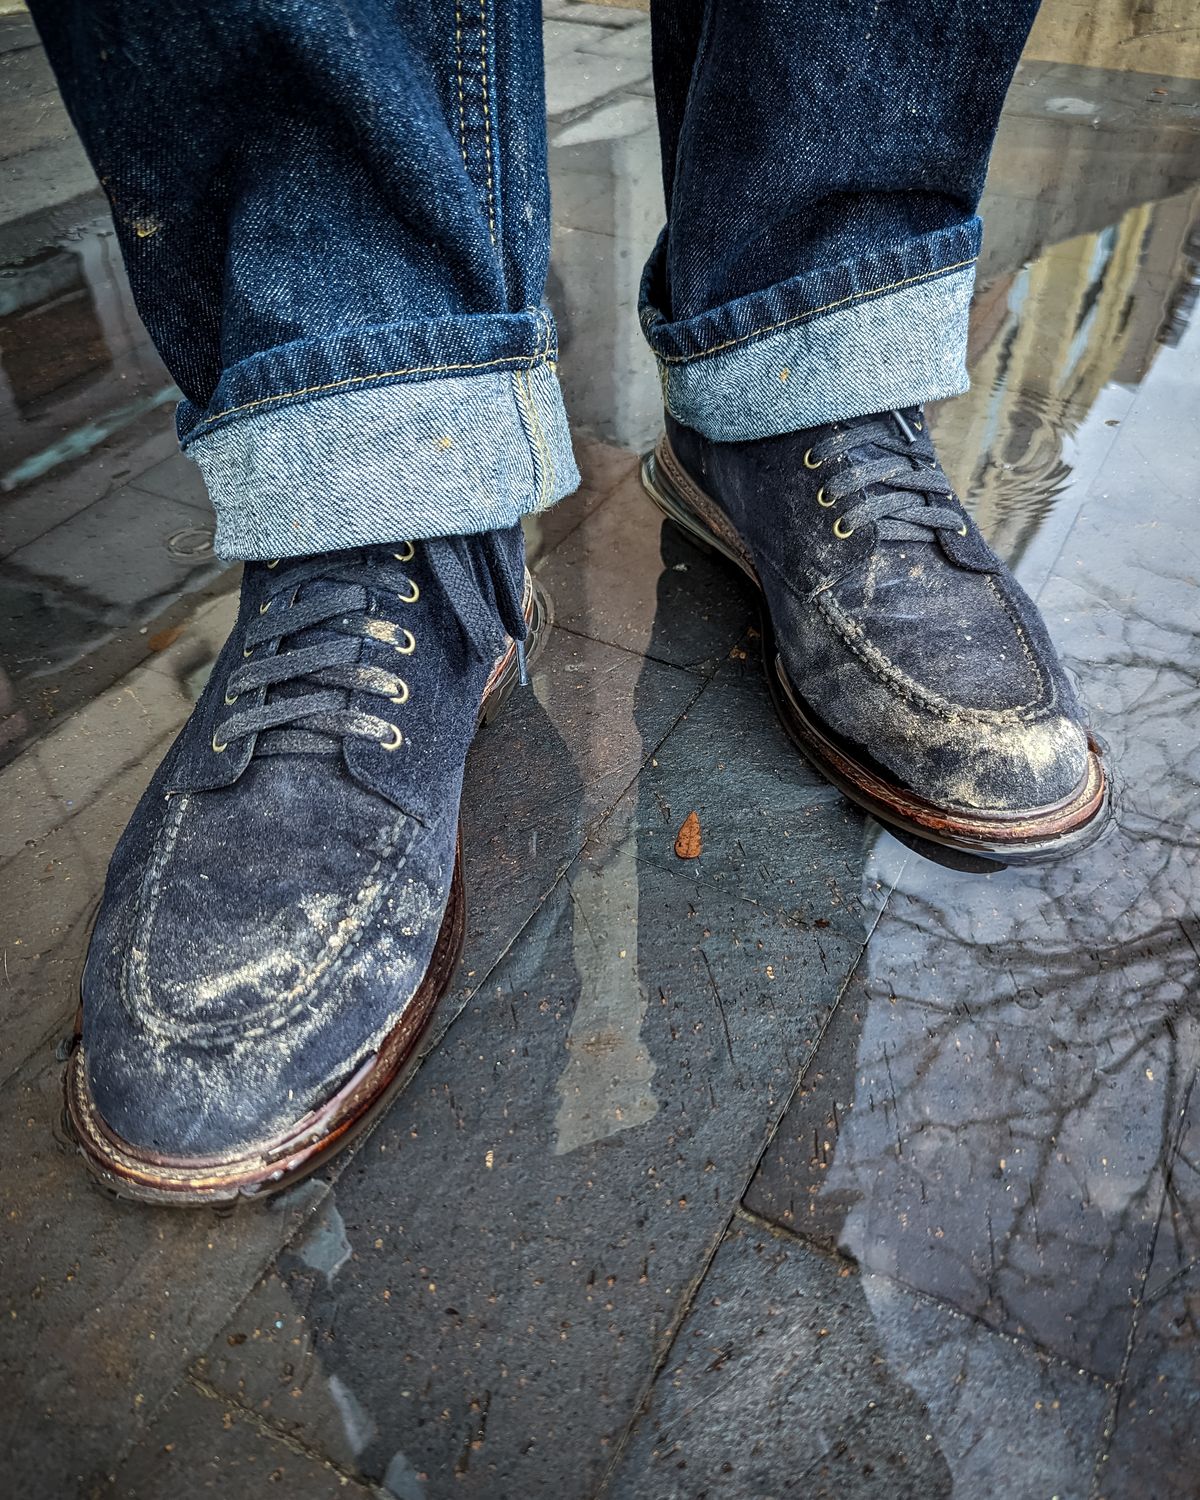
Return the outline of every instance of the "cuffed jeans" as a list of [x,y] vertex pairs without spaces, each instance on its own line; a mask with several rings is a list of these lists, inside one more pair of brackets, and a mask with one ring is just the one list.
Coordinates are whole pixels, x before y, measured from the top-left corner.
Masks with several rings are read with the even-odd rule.
[[[226,557],[261,559],[505,526],[567,494],[578,482],[557,378],[555,324],[543,301],[550,240],[539,0],[34,0],[33,11],[71,112],[109,198],[138,309],[181,391],[179,438],[203,472],[218,516],[217,549]],[[669,219],[642,278],[641,319],[673,415],[715,441],[745,440],[956,394],[965,389],[966,318],[981,231],[976,212],[1000,108],[1038,0],[655,0],[652,48]]]

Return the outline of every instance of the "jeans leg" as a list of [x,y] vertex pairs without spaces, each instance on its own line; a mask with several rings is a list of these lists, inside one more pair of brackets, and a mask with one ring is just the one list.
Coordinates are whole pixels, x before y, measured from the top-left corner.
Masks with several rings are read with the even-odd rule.
[[913,405],[964,392],[967,315],[982,228],[976,212],[1002,104],[1039,0],[868,0],[652,0],[654,64],[669,220],[642,280],[641,322],[661,367],[667,407],[679,420],[715,441],[753,439],[892,408]]
[[539,0],[443,0],[419,5],[383,0],[176,0],[34,0],[33,11],[67,103],[109,199],[138,308],[184,397],[177,416],[181,442],[203,471],[218,515],[217,550],[226,557],[267,558],[505,526],[561,497],[578,483],[555,371],[556,334],[542,301],[549,232]]

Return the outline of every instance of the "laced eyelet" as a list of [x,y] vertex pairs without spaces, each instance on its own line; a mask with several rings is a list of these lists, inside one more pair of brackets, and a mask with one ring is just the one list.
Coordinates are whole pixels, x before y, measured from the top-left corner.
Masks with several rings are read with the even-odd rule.
[[279,566],[280,559],[276,559],[265,563],[267,569],[272,570]]
[[419,597],[420,592],[419,587],[415,581],[410,580],[412,592],[408,595],[400,595],[401,602],[408,603],[414,603]]
[[803,462],[806,468],[815,470],[823,465],[824,460],[813,461],[811,457],[812,450],[811,448],[805,451],[803,458]]
[[403,736],[399,728],[394,725],[389,725],[393,737],[388,740],[380,740],[379,743],[381,748],[388,751],[393,751],[399,748],[403,741]]
[[231,694],[227,691],[224,696],[224,701],[226,705],[232,705],[238,701],[239,694]]
[[409,688],[406,682],[400,679],[397,679],[402,690],[400,694],[390,698],[390,701],[397,704],[404,704],[409,699]]
[[259,614],[266,614],[271,606],[272,601],[269,599],[259,606]]
[[228,747],[228,742],[218,742],[215,732],[211,743],[213,752],[220,754],[224,752]]
[[414,635],[408,630],[404,628],[403,633],[406,639],[406,644],[393,644],[393,649],[398,653],[404,655],[412,654],[415,650],[416,643]]
[[398,561],[402,563],[410,561],[415,555],[415,548],[411,541],[407,541],[402,544],[406,551],[393,553],[393,557]]
[[835,521],[832,528],[834,535],[840,539],[845,539],[854,533],[855,528],[845,526],[843,518],[839,517]]
[[830,508],[836,503],[834,500],[825,498],[825,489],[822,485],[818,491],[816,498],[817,504],[825,508]]

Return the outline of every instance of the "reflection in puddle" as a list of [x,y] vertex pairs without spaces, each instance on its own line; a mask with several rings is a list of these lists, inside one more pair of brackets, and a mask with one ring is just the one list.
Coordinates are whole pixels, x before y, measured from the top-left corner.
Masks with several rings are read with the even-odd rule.
[[0,492],[11,493],[88,451],[144,414],[178,397],[133,308],[110,219],[103,213],[84,219],[58,243],[43,247],[0,268]]
[[[833,839],[819,795],[781,808],[783,779],[742,739],[737,774],[777,839],[706,874],[768,902],[804,872],[785,923],[762,926],[764,952],[714,957],[746,1047],[727,1125],[690,1080],[679,1116],[712,1131],[714,1158],[731,1129],[751,1139],[818,1031],[810,1016],[778,1022],[778,1079],[767,1075],[755,1028],[777,1027],[771,994],[812,990],[778,960],[790,943],[834,998],[865,921],[839,906],[799,935],[790,915],[810,916],[825,879],[861,884],[872,919],[896,869],[900,877],[749,1197],[757,1212],[859,1262],[881,1354],[919,1393],[960,1500],[1003,1488],[1014,1472],[991,1418],[1014,1345],[1046,1355],[1022,1375],[1022,1401],[1038,1401],[1044,1367],[1118,1393],[1111,1496],[1138,1494],[1131,1467],[1194,1396],[1200,1248],[1200,1123],[1197,1118],[1200,805],[1197,484],[1200,90],[1191,82],[1057,64],[1024,67],[1007,109],[986,205],[987,240],[972,320],[973,392],[935,413],[948,465],[988,532],[1038,594],[1121,770],[1115,829],[1080,865],[967,876],[919,861],[853,820]],[[88,198],[67,233],[33,226],[0,273],[0,528],[3,545],[0,759],[85,707],[11,769],[10,893],[20,897],[4,968],[9,1034],[29,1049],[73,1000],[87,920],[107,855],[151,765],[184,715],[230,619],[214,563],[206,501],[169,428],[170,386],[132,309],[106,219]],[[632,314],[638,270],[662,216],[658,150],[643,75],[596,60],[577,99],[566,67],[551,82],[565,95],[551,135],[556,240],[551,297],[562,322],[564,385],[579,429],[636,449],[656,434],[660,391]],[[570,966],[584,978],[570,1049],[513,1050],[514,1100],[551,1096],[555,1119],[520,1219],[543,1246],[544,1181],[563,1183],[597,1140],[629,1151],[666,1119],[678,1062],[656,1073],[648,997],[665,962],[637,910],[657,823],[637,854],[631,841],[595,874],[572,872]],[[409,1410],[320,1381],[321,1417],[356,1460],[374,1413]],[[496,1325],[487,1311],[454,1353],[445,1309],[431,1301],[426,1344],[490,1380]],[[376,1262],[346,1262],[350,1241],[332,1213],[308,1266],[349,1300]],[[667,690],[638,657],[654,634],[658,656],[680,623],[662,608],[651,632],[621,620],[618,656],[658,700]],[[612,736],[612,703],[571,708],[561,691],[558,719],[591,717],[578,776],[590,788]],[[1059,1476],[1079,1459],[1057,1427],[1039,1466],[1016,1471],[1031,1493],[1072,1493]],[[386,1434],[376,1465],[396,1494],[420,1494],[420,1472]],[[712,777],[711,747],[730,731],[701,695],[694,722],[711,733],[684,775]],[[679,949],[676,1006],[691,1019],[694,938],[684,929],[666,939]],[[365,1247],[367,1219],[394,1213],[381,1160],[371,1162],[380,1200],[349,1221]],[[474,1191],[480,1225],[507,1213],[500,1172]],[[447,1116],[444,1179],[466,1172],[463,1120]],[[492,1045],[482,1075],[464,1047],[460,1070],[481,1099],[497,1098]],[[609,1168],[610,1219],[624,1223],[637,1190]],[[587,635],[589,590],[587,561],[565,622]],[[536,1326],[552,1294],[527,1289],[519,1321]],[[641,1248],[631,1230],[620,1287],[637,1284]],[[465,1303],[486,1280],[468,1256],[457,1293]],[[490,888],[511,906],[516,855]],[[677,659],[702,682],[709,645]],[[1195,1469],[1163,1494],[1194,1494]],[[743,1074],[773,1095],[769,1106],[742,1085]],[[945,1305],[966,1313],[947,1340]],[[1100,1438],[1091,1427],[1075,1446],[1088,1455]]]
[[[1119,361],[1136,354],[1145,370],[1090,484],[1066,472],[1059,507],[1071,520],[1039,598],[1052,629],[1080,676],[1121,775],[1114,830],[1079,863],[969,877],[910,857],[752,1194],[759,1211],[887,1276],[1118,1386],[1125,1424],[1143,1424],[1142,1439],[1117,1443],[1106,1481],[1115,1496],[1134,1493],[1128,1467],[1140,1446],[1175,1418],[1200,1362],[1191,1314],[1171,1321],[1156,1312],[1200,1259],[1200,1010],[1200,767],[1194,724],[1200,700],[1194,481],[1200,469],[1194,393],[1200,388],[1200,325],[1180,328],[1181,297],[1169,302],[1171,317],[1145,320],[1146,342],[1113,351]],[[879,1325],[898,1370],[914,1358],[912,1320],[900,1338]],[[1015,539],[1037,514],[1012,505]],[[894,859],[894,845],[880,833],[877,855]]]
[[[213,556],[211,512],[193,466],[177,452],[171,413],[178,395],[136,315],[109,220],[93,194],[82,199],[72,228],[60,226],[66,209],[25,220],[0,278],[0,603],[6,626],[0,646],[0,760],[8,759],[70,711],[101,693],[142,661],[161,627],[181,627],[217,583],[222,567]],[[54,243],[29,246],[48,232]]]

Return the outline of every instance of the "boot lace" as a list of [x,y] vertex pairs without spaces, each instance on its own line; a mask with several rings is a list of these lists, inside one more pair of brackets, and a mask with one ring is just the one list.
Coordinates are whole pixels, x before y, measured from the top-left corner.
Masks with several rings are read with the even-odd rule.
[[[227,708],[265,688],[264,702],[226,714],[213,735],[212,748],[218,755],[243,736],[260,735],[256,750],[327,753],[348,736],[376,742],[386,750],[397,750],[405,738],[391,711],[367,712],[352,706],[351,693],[368,693],[392,705],[404,705],[411,695],[403,664],[420,649],[412,610],[422,595],[408,568],[420,545],[431,577],[459,628],[469,651],[483,662],[496,659],[510,637],[516,642],[521,678],[525,682],[523,580],[514,580],[495,536],[486,534],[469,538],[442,538],[398,545],[397,551],[334,554],[265,566],[280,571],[277,582],[243,632],[243,664],[230,674],[223,699]],[[364,642],[389,649],[400,659],[383,667],[370,660]],[[472,568],[468,549],[473,545],[480,567]]]
[[[953,497],[954,491],[939,462],[921,417],[894,412],[837,430],[816,442],[804,455],[804,463],[810,470],[836,464],[817,492],[817,503],[824,508],[839,510],[832,527],[838,539],[845,539],[861,526],[876,524],[879,537],[891,540],[928,540],[931,533],[944,532],[966,537],[968,528],[959,509],[936,503],[939,497]],[[878,456],[853,458],[850,450],[872,449]]]

